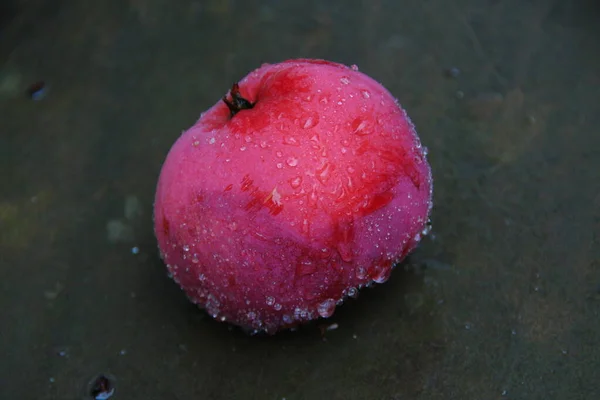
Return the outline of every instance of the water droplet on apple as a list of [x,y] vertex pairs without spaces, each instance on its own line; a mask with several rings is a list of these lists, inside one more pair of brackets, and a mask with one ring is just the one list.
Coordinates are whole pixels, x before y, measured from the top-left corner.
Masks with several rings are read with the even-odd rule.
[[428,235],[431,231],[432,230],[432,226],[429,222],[421,232],[422,235],[424,236]]
[[318,119],[312,116],[311,116],[307,118],[303,125],[304,130],[305,129],[309,129],[312,128],[318,123]]
[[308,195],[308,201],[307,203],[309,207],[313,208],[317,208],[318,202],[318,198],[316,188],[313,187],[313,188],[309,194]]
[[283,168],[283,164],[281,163],[277,163],[276,166],[278,169],[282,169]]
[[337,250],[340,255],[340,256],[344,262],[351,262],[353,258],[351,243],[347,242],[338,242],[336,248]]
[[273,297],[269,296],[267,296],[266,299],[266,304],[269,306],[271,306],[275,304],[275,299]]
[[336,304],[335,300],[329,298],[318,305],[318,309],[317,310],[319,315],[324,318],[327,318],[332,316],[335,310]]
[[363,98],[368,99],[370,98],[370,92],[366,90],[361,90],[361,95],[362,93]]
[[289,157],[286,161],[287,165],[291,167],[296,167],[298,164],[298,159],[293,157]]
[[352,123],[352,127],[354,134],[361,136],[365,136],[371,134],[370,129],[368,129],[368,122],[360,118],[356,118]]
[[350,81],[348,77],[342,77],[340,80],[341,83],[345,85],[349,84]]
[[284,144],[295,146],[298,146],[299,144],[296,138],[292,136],[288,136],[284,137]]
[[325,186],[327,182],[331,176],[332,169],[332,165],[328,162],[326,162],[320,169],[316,171],[317,173],[317,179]]
[[344,182],[344,186],[347,192],[353,193],[355,190],[354,181],[352,177],[350,176],[346,176],[346,182]]
[[292,178],[289,183],[292,188],[295,189],[299,188],[302,182],[302,177],[298,176],[297,176],[293,178]]
[[366,277],[366,271],[364,267],[358,267],[356,271],[356,277],[361,280],[365,279]]
[[276,154],[276,156],[280,158],[281,156],[282,158],[283,154],[281,151],[277,151]]
[[266,141],[261,141],[260,146],[262,148],[266,148],[268,145]]
[[354,71],[358,71],[359,69],[357,65],[356,64],[352,64],[350,68]]
[[356,298],[358,295],[358,290],[354,287],[350,287],[347,291],[347,295],[352,298]]
[[391,274],[391,268],[386,268],[382,266],[375,266],[374,268],[375,272],[373,276],[372,277],[374,282],[381,284],[382,283],[386,282],[389,278]]

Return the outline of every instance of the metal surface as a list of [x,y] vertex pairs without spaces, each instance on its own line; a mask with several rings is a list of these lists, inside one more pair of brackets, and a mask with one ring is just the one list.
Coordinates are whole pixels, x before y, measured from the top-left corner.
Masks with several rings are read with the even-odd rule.
[[[114,399],[599,399],[600,341],[600,224],[600,103],[599,8],[594,1],[482,1],[478,0],[281,2],[131,0],[127,1],[11,1],[1,8],[0,34],[0,399],[82,399],[100,373],[115,379]],[[191,305],[167,275],[158,255],[152,229],[152,203],[158,171],[172,142],[241,77],[262,63],[298,57],[317,57],[352,64],[385,84],[409,112],[429,153],[435,180],[434,233],[387,282],[339,308],[333,318],[275,337],[251,337],[212,320]],[[36,101],[27,96],[28,85],[45,82],[45,96]]]

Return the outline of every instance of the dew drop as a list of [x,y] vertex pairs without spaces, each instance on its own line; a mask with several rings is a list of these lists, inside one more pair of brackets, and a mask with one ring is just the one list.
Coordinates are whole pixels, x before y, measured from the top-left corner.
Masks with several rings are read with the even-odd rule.
[[273,297],[269,296],[267,297],[266,298],[266,304],[269,306],[271,306],[275,304],[275,299]]
[[317,208],[318,204],[318,197],[317,192],[315,187],[313,187],[313,188],[308,196],[308,200],[307,203],[309,207],[313,208]]
[[190,247],[187,245],[183,245],[183,249],[186,253],[187,252],[190,250]]
[[362,93],[363,98],[368,99],[370,98],[370,92],[366,90],[361,90],[361,95]]
[[341,83],[345,85],[349,84],[349,82],[350,82],[348,77],[342,77],[340,80]]
[[277,151],[276,154],[277,157],[282,157],[283,155],[284,154],[280,151]]
[[350,68],[354,71],[358,71],[359,69],[357,65],[356,64],[352,64]]
[[358,295],[358,290],[354,287],[350,287],[347,292],[348,296],[352,298],[356,298]]
[[213,137],[209,139],[209,144],[214,144],[216,141],[217,140]]
[[317,179],[324,185],[325,185],[331,176],[332,167],[330,163],[326,162],[318,171],[317,169]]
[[276,166],[278,169],[282,169],[283,168],[283,164],[281,163],[277,163]]
[[376,272],[373,276],[373,281],[380,284],[386,282],[389,278],[391,274],[391,268],[387,268],[380,266],[376,266],[375,268]]
[[319,315],[324,318],[328,318],[328,317],[332,316],[335,310],[336,304],[335,300],[329,298],[318,305],[318,309],[317,310]]
[[287,165],[291,167],[294,167],[298,165],[298,159],[293,157],[291,157],[286,160]]
[[361,136],[369,135],[371,133],[369,129],[366,128],[368,128],[368,124],[366,121],[359,118],[357,118],[353,121],[352,126],[354,134]]
[[431,231],[432,230],[432,226],[429,222],[421,232],[422,235],[424,236],[428,235]]
[[274,308],[274,309],[278,311],[281,310],[282,306],[281,304],[277,303],[273,306]]
[[298,176],[293,178],[292,178],[289,183],[292,188],[295,189],[299,188],[302,182],[302,177]]
[[307,118],[303,125],[304,130],[305,129],[309,129],[312,128],[317,124],[318,120],[315,118],[311,116]]
[[261,141],[260,143],[260,147],[262,148],[266,148],[268,145],[266,141]]
[[358,267],[356,271],[356,277],[361,280],[365,279],[366,277],[366,271],[364,267]]
[[299,144],[296,138],[292,136],[285,136],[283,142],[284,140],[284,144],[295,146],[298,146]]
[[347,242],[341,242],[337,244],[336,248],[339,254],[343,261],[347,262],[351,262],[353,258],[353,253],[351,245],[351,243]]

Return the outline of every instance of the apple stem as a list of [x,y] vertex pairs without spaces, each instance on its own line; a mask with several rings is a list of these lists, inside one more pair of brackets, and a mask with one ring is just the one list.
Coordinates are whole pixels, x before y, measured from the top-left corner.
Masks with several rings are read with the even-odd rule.
[[245,109],[249,109],[253,108],[254,104],[248,100],[241,96],[238,83],[234,83],[229,93],[231,100],[228,99],[227,96],[223,97],[223,101],[228,107],[231,113],[231,118],[240,111]]

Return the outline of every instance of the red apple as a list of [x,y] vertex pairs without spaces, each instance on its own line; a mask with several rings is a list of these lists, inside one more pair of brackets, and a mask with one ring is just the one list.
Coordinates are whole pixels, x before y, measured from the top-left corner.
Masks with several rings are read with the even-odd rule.
[[181,135],[168,154],[160,175],[155,200],[155,230],[161,254],[171,275],[192,300],[214,317],[256,332],[272,333],[321,317],[330,317],[346,296],[354,296],[362,286],[386,281],[393,266],[413,250],[428,229],[428,218],[432,205],[432,178],[425,151],[408,117],[396,100],[385,88],[355,68],[321,60],[301,59],[263,65],[236,84],[225,97],[202,115],[195,125]]

